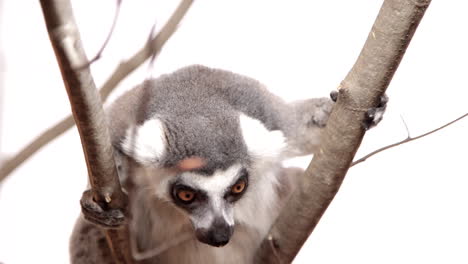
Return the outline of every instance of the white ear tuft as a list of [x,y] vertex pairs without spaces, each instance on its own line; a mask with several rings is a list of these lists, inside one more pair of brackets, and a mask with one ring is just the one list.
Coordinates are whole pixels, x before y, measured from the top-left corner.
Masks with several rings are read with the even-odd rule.
[[166,142],[164,134],[164,128],[162,122],[158,119],[149,119],[141,125],[137,127],[133,126],[127,129],[125,137],[122,142],[122,148],[123,152],[137,161],[145,165],[154,165],[161,157],[164,153],[166,145]]
[[254,157],[267,158],[275,158],[279,157],[286,146],[285,138],[283,133],[280,130],[270,131],[258,120],[242,114],[240,116],[240,124],[243,137],[246,145],[250,154],[254,155]]

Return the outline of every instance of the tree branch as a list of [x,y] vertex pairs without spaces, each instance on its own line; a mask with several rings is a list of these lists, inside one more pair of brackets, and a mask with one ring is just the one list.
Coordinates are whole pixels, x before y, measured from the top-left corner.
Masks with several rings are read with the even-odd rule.
[[7,176],[35,153],[54,139],[66,131],[70,128],[75,124],[72,116],[70,115],[52,127],[49,128],[25,147],[21,150],[14,156],[11,158],[6,159],[2,166],[0,166],[0,182],[4,180]]
[[[74,118],[79,132],[88,170],[89,181],[92,189],[93,198],[97,203],[105,205],[110,208],[126,211],[127,201],[126,195],[122,192],[114,160],[110,137],[100,97],[91,75],[89,67],[80,70],[76,68],[88,61],[85,54],[73,15],[70,0],[40,0],[41,5],[50,39],[58,62],[70,102]],[[114,259],[119,263],[133,263],[129,246],[128,239],[124,239],[128,233],[128,226],[122,229],[106,231],[109,246],[114,255]]]
[[118,181],[110,142],[110,138],[99,94],[96,88],[90,72],[89,68],[77,71],[76,66],[87,60],[78,30],[74,20],[71,5],[68,0],[40,0],[50,39],[61,70],[62,75],[69,98],[74,118],[77,124],[81,139],[90,177],[91,186],[96,189],[98,194],[95,198],[99,199],[108,200],[103,197],[110,197],[116,203],[120,203],[119,194],[112,194],[119,191],[120,185]]
[[115,29],[120,12],[122,0],[116,0],[116,9],[114,15],[114,16],[111,27],[105,40],[101,47],[98,51],[95,56],[84,65],[83,66],[79,66],[78,69],[80,69],[88,67],[96,61],[101,58],[102,54],[107,46],[113,33]]
[[[147,43],[134,55],[129,59],[119,64],[107,81],[104,84],[100,90],[102,100],[105,101],[113,89],[125,78],[133,71],[146,61],[151,55],[153,53],[157,55],[162,49],[164,45],[177,28],[177,26],[188,10],[193,1],[194,0],[183,0],[171,17],[158,34]],[[13,157],[6,160],[0,168],[0,182],[8,176],[13,171],[45,145],[46,145],[54,139],[62,134],[74,125],[74,121],[71,115],[49,128],[20,151]]]
[[[2,154],[2,144],[1,146],[3,127],[3,107],[4,103],[3,99],[4,93],[4,77],[6,70],[6,63],[2,45],[3,43],[3,30],[0,26],[0,167],[1,169],[3,163],[6,159]],[[3,19],[3,2],[0,0],[0,25],[2,25]],[[0,183],[1,185],[1,181],[0,179]]]
[[363,123],[367,109],[377,106],[379,99],[384,93],[389,84],[424,13],[431,0],[385,0],[364,46],[355,64],[341,84],[338,99],[325,129],[320,149],[314,156],[312,161],[306,171],[302,182],[285,206],[270,232],[270,239],[266,238],[257,253],[255,263],[290,263],[294,258],[318,222],[339,189],[342,182],[365,133]]
[[[389,145],[383,147],[371,152],[368,154],[352,162],[351,167],[365,161],[369,158],[381,152],[400,145],[419,139],[434,133],[447,127],[459,121],[467,116],[468,116],[468,113],[465,114],[437,128],[423,134],[415,137],[411,137],[408,132],[408,136],[405,139]],[[405,126],[407,127],[406,124],[405,122]]]

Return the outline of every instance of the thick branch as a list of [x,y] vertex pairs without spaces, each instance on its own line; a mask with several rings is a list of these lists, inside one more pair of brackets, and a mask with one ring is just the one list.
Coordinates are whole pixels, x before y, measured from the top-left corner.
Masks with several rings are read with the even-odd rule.
[[120,191],[120,185],[118,180],[113,157],[109,134],[105,119],[100,97],[93,80],[89,68],[78,71],[74,68],[87,60],[82,45],[78,30],[74,20],[70,3],[68,0],[42,0],[41,3],[49,34],[59,65],[72,108],[73,116],[78,126],[88,169],[90,176],[91,187],[97,191],[97,199],[102,199],[105,197],[109,197],[113,200],[113,204],[119,203],[119,195],[114,193]]
[[302,182],[285,207],[270,232],[270,237],[264,241],[258,252],[256,263],[288,263],[292,261],[320,219],[337,192],[342,182],[365,133],[362,125],[366,110],[377,105],[380,97],[384,94],[428,5],[431,0],[385,0],[366,42],[354,66],[340,85],[338,101],[333,110],[324,133],[321,148],[314,156],[312,161],[306,171]]
[[[146,61],[150,56],[152,51],[157,56],[166,42],[175,31],[178,25],[192,3],[194,0],[183,0],[172,16],[157,35],[149,41],[150,45],[146,44],[134,55],[128,60],[123,62],[116,68],[114,72],[104,84],[100,90],[102,101],[106,100],[111,91],[125,78],[133,71]],[[48,129],[30,143],[13,157],[4,162],[3,166],[0,167],[0,182],[25,161],[40,149],[72,127],[74,123],[72,116],[68,116],[58,123]]]
[[[108,129],[103,110],[100,96],[93,81],[89,67],[77,71],[77,67],[88,62],[82,45],[80,36],[73,15],[70,0],[40,0],[41,5],[50,39],[58,62],[70,102],[73,114],[80,136],[88,170],[89,179],[93,192],[94,200],[111,208],[125,210],[127,203],[126,197],[121,188],[117,173]],[[117,261],[121,263],[132,263],[128,240],[121,239],[127,235],[126,229],[107,231],[109,245]]]

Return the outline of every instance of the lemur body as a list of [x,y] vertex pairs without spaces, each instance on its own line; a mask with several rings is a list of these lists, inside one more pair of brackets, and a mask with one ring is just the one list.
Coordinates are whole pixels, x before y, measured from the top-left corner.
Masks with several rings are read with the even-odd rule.
[[[320,142],[320,133],[325,125],[333,104],[332,99],[318,98],[295,102],[289,104],[269,92],[256,80],[226,71],[196,65],[187,67],[156,79],[147,81],[118,98],[109,108],[108,115],[112,139],[119,168],[119,175],[124,186],[129,191],[131,216],[129,225],[132,239],[136,244],[136,255],[149,254],[141,263],[252,263],[255,251],[265,237],[301,175],[301,169],[283,168],[281,162],[286,158],[313,153]],[[113,263],[108,257],[109,253],[98,227],[79,219],[74,231],[71,244],[72,263]],[[182,161],[196,159],[202,164],[187,170],[175,169]]]

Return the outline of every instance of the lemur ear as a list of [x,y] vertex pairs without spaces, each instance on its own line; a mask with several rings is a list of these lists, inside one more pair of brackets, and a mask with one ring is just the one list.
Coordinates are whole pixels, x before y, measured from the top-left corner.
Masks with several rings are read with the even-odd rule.
[[240,126],[244,141],[247,146],[249,154],[253,155],[254,157],[265,158],[275,158],[282,154],[282,153],[286,148],[286,139],[283,133],[279,130],[270,131],[258,120],[242,114],[240,116]]
[[167,144],[165,138],[164,131],[164,127],[161,121],[156,118],[145,121],[142,125],[136,126],[132,126],[127,129],[126,133],[121,145],[123,152],[127,155],[143,165],[156,165],[164,153]]

